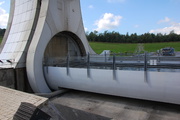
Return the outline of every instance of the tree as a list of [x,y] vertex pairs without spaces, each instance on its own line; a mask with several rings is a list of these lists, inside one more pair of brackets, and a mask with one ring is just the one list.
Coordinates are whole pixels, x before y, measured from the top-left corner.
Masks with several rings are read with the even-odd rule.
[[129,35],[128,31],[125,35],[123,35],[118,32],[112,31],[113,32],[105,31],[102,33],[98,33],[98,31],[93,31],[95,32],[86,33],[86,35],[89,41],[106,42],[124,43],[144,43],[161,42],[165,42],[180,41],[180,35],[175,33],[176,32],[172,31],[168,34],[164,34],[160,33],[156,34],[152,33],[145,33],[141,35],[138,35],[135,33]]

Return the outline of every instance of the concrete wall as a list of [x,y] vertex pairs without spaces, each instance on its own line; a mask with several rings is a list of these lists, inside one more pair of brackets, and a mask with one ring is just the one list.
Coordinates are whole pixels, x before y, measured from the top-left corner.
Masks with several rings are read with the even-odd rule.
[[29,83],[27,76],[26,69],[27,68],[18,68],[20,69],[15,69],[15,73],[16,79],[15,78],[16,82],[16,89],[21,91],[28,92],[32,93],[33,91],[30,86]]
[[10,88],[16,89],[15,88],[15,80],[16,82],[15,78],[14,69],[0,69],[0,85],[3,86]]
[[28,81],[26,72],[26,68],[20,68],[18,69],[10,68],[8,69],[0,69],[0,86],[2,86],[18,90],[26,92],[31,92],[29,93],[33,92],[30,86]]

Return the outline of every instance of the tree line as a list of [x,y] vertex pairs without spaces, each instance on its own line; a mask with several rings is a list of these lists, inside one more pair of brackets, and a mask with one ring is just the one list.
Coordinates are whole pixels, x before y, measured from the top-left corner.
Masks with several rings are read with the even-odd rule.
[[152,33],[146,33],[139,35],[135,34],[137,33],[130,34],[128,33],[124,35],[125,34],[120,34],[119,32],[111,31],[113,32],[105,31],[103,33],[99,33],[96,31],[88,33],[86,33],[86,34],[88,41],[99,42],[103,42],[120,43],[145,43],[162,42],[175,42],[180,41],[180,35],[175,33],[173,32],[175,31],[172,31],[168,34],[164,34],[160,33],[156,34]]
[[[96,31],[92,31],[94,32],[86,33],[86,38],[87,36],[88,41],[99,42],[103,42],[120,43],[145,43],[162,42],[175,42],[180,41],[180,35],[175,33],[173,32],[175,31],[171,31],[169,34],[165,34],[157,33],[159,34],[150,33],[146,33],[139,35],[138,35],[135,33],[131,34],[127,33],[125,35],[123,34],[118,33],[120,32],[111,31],[113,32],[105,31],[103,33],[99,33]],[[3,37],[5,33],[6,29],[1,29],[0,27],[0,37]]]

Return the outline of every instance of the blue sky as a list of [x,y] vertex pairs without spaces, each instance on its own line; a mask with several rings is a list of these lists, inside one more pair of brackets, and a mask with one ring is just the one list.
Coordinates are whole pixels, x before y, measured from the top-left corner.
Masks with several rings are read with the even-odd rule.
[[[81,1],[81,5],[84,24],[85,30],[90,32],[96,30],[99,32],[104,32],[105,30],[118,32],[122,34],[131,33],[129,34],[134,33],[141,34],[149,32],[152,33],[167,33],[167,35],[170,31],[174,30],[175,33],[180,34],[180,0],[79,0]],[[0,27],[2,28],[6,27],[9,12],[10,0],[0,0]]]

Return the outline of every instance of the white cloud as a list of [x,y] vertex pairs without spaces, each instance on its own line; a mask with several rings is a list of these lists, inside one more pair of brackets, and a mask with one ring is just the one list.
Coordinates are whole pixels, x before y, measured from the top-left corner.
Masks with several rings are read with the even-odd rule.
[[139,28],[139,25],[134,25],[134,28]]
[[107,0],[107,2],[112,3],[121,2],[125,2],[125,0]]
[[166,24],[170,25],[166,27],[153,30],[150,30],[150,33],[157,33],[168,34],[172,31],[174,31],[174,33],[179,34],[180,34],[180,23],[174,22],[170,19],[171,18],[166,17],[162,20],[158,21],[158,24],[164,23],[168,23]]
[[[8,20],[9,15],[5,10],[0,7],[0,28],[6,28]],[[2,2],[0,2],[0,6],[5,3],[4,1]]]
[[180,34],[180,23],[172,23],[172,25],[171,26],[158,29],[154,30],[151,30],[150,33],[159,33],[166,34],[164,33],[168,34],[172,31],[174,31],[174,33],[179,34]]
[[93,9],[95,7],[93,5],[89,5],[88,8]]
[[107,30],[116,28],[120,25],[120,21],[122,18],[122,16],[115,16],[114,14],[110,13],[106,13],[100,18],[102,19],[100,19],[95,22],[95,25],[98,27],[94,30],[100,31],[103,30]]
[[0,1],[0,5],[4,4],[5,2],[6,1],[2,1],[1,3]]
[[165,23],[167,23],[171,21],[171,19],[167,17],[166,17],[162,20],[158,21],[158,24]]
[[86,28],[84,28],[85,32],[88,32],[88,28],[84,27]]

